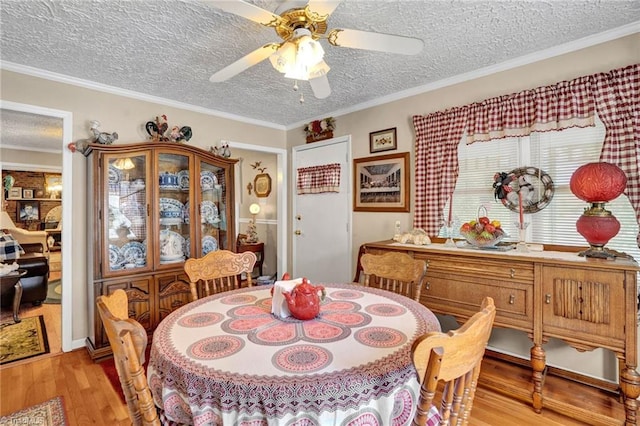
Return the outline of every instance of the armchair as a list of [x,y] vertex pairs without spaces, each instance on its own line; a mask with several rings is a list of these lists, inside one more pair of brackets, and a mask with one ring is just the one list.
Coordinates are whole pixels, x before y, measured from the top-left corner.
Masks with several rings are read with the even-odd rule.
[[[22,285],[23,291],[21,301],[23,303],[30,302],[35,306],[39,305],[45,300],[47,296],[49,273],[49,262],[44,252],[44,246],[40,243],[26,243],[21,245],[25,252],[25,254],[16,259],[5,260],[4,263],[9,263],[18,262],[19,268],[27,271],[20,280]],[[7,296],[2,298],[2,306],[10,304],[11,298]]]
[[0,229],[4,229],[17,241],[22,245],[27,244],[40,243],[44,247],[46,252],[48,246],[47,241],[47,231],[31,231],[16,227],[16,226],[5,210],[0,213]]

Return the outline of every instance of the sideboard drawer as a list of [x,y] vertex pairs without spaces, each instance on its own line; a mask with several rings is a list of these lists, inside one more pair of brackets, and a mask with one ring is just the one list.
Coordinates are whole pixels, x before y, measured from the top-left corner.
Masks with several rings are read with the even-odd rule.
[[[443,272],[468,275],[474,277],[484,277],[492,279],[500,279],[510,281],[516,281],[529,283],[533,282],[534,276],[533,263],[517,261],[506,263],[500,260],[494,261],[483,258],[448,256],[436,256],[426,255],[425,259],[428,260],[428,266],[427,273],[429,276],[430,271],[437,272]],[[422,256],[418,255],[414,257],[420,258]]]
[[476,313],[484,297],[493,297],[496,308],[496,324],[508,324],[512,327],[517,323],[520,329],[527,331],[532,330],[533,294],[533,283],[526,284],[501,280],[494,280],[434,272],[428,272],[421,295],[421,301],[430,309],[439,313],[463,317],[468,317]]

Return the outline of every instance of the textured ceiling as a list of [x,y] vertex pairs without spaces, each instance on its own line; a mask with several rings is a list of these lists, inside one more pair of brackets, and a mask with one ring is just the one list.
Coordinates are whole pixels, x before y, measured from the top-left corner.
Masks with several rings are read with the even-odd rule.
[[[130,1],[108,0],[23,1],[1,0],[1,60],[14,66],[24,66],[191,105],[285,128],[318,118],[376,103],[379,99],[477,70],[640,21],[640,2],[635,0],[465,1],[343,1],[329,18],[329,29],[346,28],[418,37],[425,42],[421,54],[409,56],[330,46],[324,39],[325,60],[331,67],[328,77],[333,93],[326,99],[315,99],[307,82],[301,82],[299,93],[292,90],[293,83],[274,70],[268,59],[223,83],[209,83],[210,75],[266,43],[281,41],[274,30],[217,9],[213,0],[146,0]],[[249,0],[254,4],[271,11],[282,10],[295,2]],[[306,101],[301,105],[298,100],[301,91]]]

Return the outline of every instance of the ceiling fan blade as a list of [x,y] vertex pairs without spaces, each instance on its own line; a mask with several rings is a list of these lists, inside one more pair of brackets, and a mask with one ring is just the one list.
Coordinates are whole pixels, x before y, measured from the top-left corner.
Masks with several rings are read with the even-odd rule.
[[420,39],[409,37],[379,33],[349,29],[334,29],[328,34],[327,38],[330,44],[341,47],[346,47],[409,55],[417,54],[423,49],[424,42]]
[[315,20],[319,21],[324,20],[335,10],[342,0],[310,0],[307,5],[308,9],[314,16]]
[[315,97],[318,99],[323,99],[328,97],[331,93],[331,88],[326,74],[319,77],[314,78],[309,80],[310,85]]
[[266,59],[276,51],[281,44],[275,43],[269,43],[257,49],[240,59],[215,73],[211,76],[209,80],[215,83],[225,81]]
[[211,1],[210,4],[217,8],[253,21],[265,26],[274,27],[281,21],[281,17],[259,7],[240,0],[232,1],[227,0],[223,1]]

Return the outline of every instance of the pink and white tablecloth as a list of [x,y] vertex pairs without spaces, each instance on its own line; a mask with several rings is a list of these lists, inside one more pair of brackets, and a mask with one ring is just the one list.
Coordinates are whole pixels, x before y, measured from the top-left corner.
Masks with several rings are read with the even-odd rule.
[[410,358],[411,345],[419,335],[441,329],[436,317],[424,306],[406,297],[382,290],[347,284],[325,284],[327,294],[318,318],[302,322],[293,318],[280,319],[271,314],[271,286],[254,287],[222,293],[195,301],[173,312],[159,324],[154,333],[147,375],[156,404],[168,419],[179,423],[199,425],[374,425],[386,426],[411,424],[420,388]]

